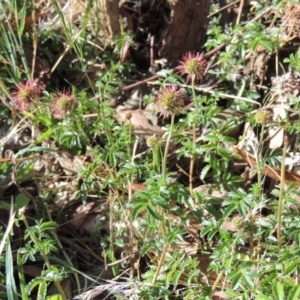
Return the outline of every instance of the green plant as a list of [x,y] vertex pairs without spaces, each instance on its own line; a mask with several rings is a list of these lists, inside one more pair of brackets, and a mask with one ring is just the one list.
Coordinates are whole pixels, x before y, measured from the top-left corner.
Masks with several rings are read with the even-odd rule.
[[285,58],[283,61],[283,62],[288,63],[289,68],[290,70],[294,70],[299,71],[300,69],[300,53],[298,52],[294,53],[296,54],[292,53],[290,54],[289,58]]
[[[49,283],[53,282],[62,298],[63,299],[67,299],[62,288],[61,289],[60,281],[65,278],[66,278],[67,274],[64,269],[51,264],[49,257],[51,253],[57,251],[56,243],[49,233],[57,228],[55,222],[37,222],[36,226],[29,227],[27,221],[22,212],[20,220],[23,221],[27,229],[25,236],[25,247],[19,249],[18,252],[17,262],[19,271],[19,275],[21,282],[21,291],[23,299],[27,299],[35,287],[38,287],[38,299],[45,299]],[[41,276],[34,279],[27,285],[25,287],[25,281],[22,268],[28,259],[35,261],[37,254],[40,254],[48,269],[42,272]]]
[[[88,251],[102,257],[105,270],[112,269],[111,283],[125,277],[141,299],[211,299],[222,292],[232,299],[298,299],[300,292],[298,284],[300,267],[298,256],[300,251],[299,216],[299,176],[292,170],[285,170],[287,162],[297,156],[299,145],[298,83],[299,52],[293,43],[288,20],[293,19],[295,31],[299,31],[296,17],[298,5],[290,1],[275,1],[251,2],[251,10],[241,1],[236,19],[224,25],[224,9],[215,2],[211,7],[211,17],[207,34],[206,53],[187,53],[173,70],[161,69],[152,83],[158,91],[145,96],[146,102],[154,104],[160,130],[154,134],[154,125],[143,119],[145,111],[116,111],[112,99],[118,101],[126,96],[126,83],[139,76],[126,50],[137,46],[134,32],[126,33],[128,18],[114,40],[99,37],[100,23],[95,22],[89,27],[89,17],[97,3],[89,0],[83,14],[80,29],[67,19],[58,1],[51,2],[61,27],[37,30],[35,22],[29,24],[28,34],[24,34],[30,14],[38,12],[29,0],[20,5],[16,0],[0,5],[3,22],[0,26],[1,92],[7,112],[1,114],[18,129],[27,124],[33,133],[29,142],[0,156],[0,179],[19,190],[18,196],[3,188],[1,208],[10,211],[6,229],[2,229],[0,248],[1,257],[0,284],[8,286],[4,293],[9,299],[27,299],[35,293],[39,299],[45,299],[50,283],[55,284],[61,299],[67,299],[60,283],[73,272],[78,293],[81,289],[78,273],[94,283],[99,281],[82,272],[64,249],[56,232],[57,228],[74,221],[78,206],[82,204],[83,219],[98,213],[104,219],[95,232],[85,239]],[[49,81],[36,78],[34,67],[39,52],[51,64]],[[35,261],[46,266],[39,276],[29,282],[22,266]],[[10,237],[14,223],[25,233],[15,260]],[[283,90],[276,91],[272,78],[286,73],[281,62],[287,63],[291,72],[290,84],[282,83]],[[61,183],[70,188],[64,201],[73,201],[57,208],[54,200],[59,197]],[[24,212],[30,200],[36,212],[31,221]],[[36,169],[36,160],[42,160],[46,166],[42,176]],[[274,149],[267,144],[282,135],[281,145]],[[37,196],[26,191],[27,184],[36,187]],[[128,1],[132,10],[138,8],[138,1]],[[139,127],[147,127],[141,137],[137,135]],[[64,167],[64,161],[75,164],[75,168]],[[33,57],[26,55],[26,49],[32,51]],[[281,108],[281,117],[273,116]],[[3,142],[3,150],[11,144]],[[97,248],[93,253],[90,243]],[[102,20],[98,14],[94,20]],[[16,264],[18,273],[13,271]]]

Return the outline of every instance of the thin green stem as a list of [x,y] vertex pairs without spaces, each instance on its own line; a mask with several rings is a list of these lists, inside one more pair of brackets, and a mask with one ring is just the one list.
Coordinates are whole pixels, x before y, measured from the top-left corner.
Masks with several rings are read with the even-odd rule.
[[192,92],[193,98],[195,104],[194,119],[192,131],[192,136],[193,140],[192,142],[193,146],[190,163],[189,174],[189,182],[190,194],[193,195],[193,178],[194,166],[196,158],[196,149],[195,151],[196,145],[196,141],[197,135],[196,137],[197,125],[198,125],[196,121],[197,117],[199,114],[199,105],[196,98],[195,85],[195,78],[193,75],[191,84],[192,88]]
[[[171,140],[175,121],[175,114],[172,114],[171,119],[170,129],[166,143],[164,155],[162,169],[162,174],[165,180],[166,180],[167,174],[167,159]],[[153,277],[152,283],[154,284],[156,281],[162,266],[164,262],[165,258],[169,245],[169,243],[165,243],[160,257],[156,271]],[[166,229],[165,224],[164,209],[161,207],[159,207],[160,212],[162,216],[161,227],[162,225],[162,236],[166,237]]]
[[175,121],[175,114],[172,114],[171,119],[170,129],[166,143],[164,155],[162,169],[162,174],[165,179],[166,177],[167,173],[166,169],[167,171],[166,165],[167,167],[167,160],[170,144],[171,139]]
[[282,213],[284,197],[285,174],[285,161],[288,144],[288,138],[285,133],[284,138],[284,142],[283,149],[281,166],[280,187],[279,200],[278,204],[277,219],[277,239],[278,247],[281,248],[281,238],[282,218]]
[[257,162],[256,161],[257,166],[257,170],[258,184],[260,187],[260,193],[262,193],[262,149],[264,134],[265,124],[262,124],[261,132],[260,137],[257,153],[257,158],[256,156]]
[[[256,158],[257,177],[257,181],[259,188],[259,193],[261,198],[263,197],[262,178],[262,171],[263,167],[262,162],[262,153],[264,134],[265,125],[263,122],[262,125],[259,141]],[[253,230],[254,226],[255,218],[251,215],[250,221],[251,225],[249,230],[249,234],[250,254],[251,259],[254,252],[254,234]]]
[[23,267],[23,263],[21,255],[19,251],[17,253],[17,263],[18,273],[20,281],[20,287],[22,298],[24,300],[28,300],[28,295],[27,295],[25,287],[26,287],[26,282]]
[[131,118],[131,114],[128,120],[129,120],[129,135],[128,139],[129,138],[127,146],[127,151],[129,159],[130,158],[132,154],[131,151],[132,135],[132,127]]
[[157,143],[153,148],[152,150],[153,154],[153,166],[155,171],[159,173],[161,170],[161,160],[163,156],[162,152],[161,143],[162,142],[157,142]]

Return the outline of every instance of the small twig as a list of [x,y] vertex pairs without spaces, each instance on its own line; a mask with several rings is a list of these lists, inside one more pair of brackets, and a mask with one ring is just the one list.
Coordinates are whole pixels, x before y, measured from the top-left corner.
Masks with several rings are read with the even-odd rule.
[[[50,72],[51,75],[55,70],[61,61],[69,51],[72,47],[71,45],[67,45],[66,49],[64,51],[60,57],[58,59],[52,68]],[[72,42],[74,43],[80,35],[83,30],[82,28],[76,35],[73,40]]]
[[165,260],[165,256],[169,245],[168,243],[165,243],[163,247],[162,253],[160,259],[155,273],[153,277],[152,283],[153,285],[156,281],[163,264]]
[[221,7],[223,8],[221,8],[208,16],[208,18],[210,18],[215,15],[228,8],[234,5],[240,1],[241,0],[237,0],[224,6]]
[[[212,88],[210,87],[205,87],[201,86],[199,87],[195,87],[195,90],[204,92],[209,93],[214,95],[218,95],[218,96],[227,98],[232,99],[239,100],[255,104],[261,107],[261,103],[257,102],[258,101],[253,100],[243,97],[239,96],[231,95],[224,93],[212,90]],[[182,84],[179,86],[187,88],[191,88],[191,86],[189,85]]]
[[240,5],[238,14],[236,22],[236,24],[237,26],[240,22],[243,9],[244,5],[244,0],[240,0]]
[[153,66],[154,62],[154,36],[151,36],[150,41],[150,66]]
[[34,79],[34,75],[36,62],[37,49],[38,41],[37,42],[38,37],[36,25],[35,5],[35,1],[33,1],[32,5],[33,9],[32,12],[32,22],[33,39],[32,38],[33,44],[33,51],[32,66],[31,75],[32,79]]
[[136,87],[149,82],[150,81],[155,80],[161,77],[160,73],[150,77],[143,80],[139,81],[127,86],[121,88],[121,91],[124,91],[129,90]]

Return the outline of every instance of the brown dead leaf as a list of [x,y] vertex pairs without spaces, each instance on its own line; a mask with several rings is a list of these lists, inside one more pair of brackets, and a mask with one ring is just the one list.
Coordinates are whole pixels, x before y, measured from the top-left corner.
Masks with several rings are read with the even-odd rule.
[[[33,15],[29,15],[29,16],[25,18],[25,29],[27,29],[31,27],[35,22],[38,22],[36,21],[47,13],[46,12],[42,13],[35,13],[34,17]],[[15,20],[11,22],[11,26],[14,30],[15,29],[17,28],[17,24]],[[21,21],[22,20],[17,21],[20,23]]]
[[219,191],[217,185],[213,185],[209,186],[205,185],[201,185],[193,189],[194,192],[200,192],[204,194],[206,199],[217,198],[224,199],[228,197],[228,191],[224,190]]
[[52,187],[52,191],[56,190],[55,196],[52,201],[55,204],[59,207],[64,207],[68,205],[73,202],[76,198],[77,193],[78,189],[78,184],[77,180],[67,182],[63,181],[57,181],[53,182],[47,186],[51,189]]
[[[256,158],[252,155],[249,153],[242,150],[235,146],[232,146],[233,151],[237,154],[242,157],[242,159],[248,163],[251,167],[256,168]],[[281,177],[280,176],[281,171],[280,169],[276,167],[272,168],[266,165],[262,170],[263,174],[275,180],[276,181],[280,181]],[[296,183],[300,184],[300,176],[297,174],[293,172],[285,170],[285,183],[288,184],[292,183]]]
[[76,230],[80,228],[93,206],[94,206],[95,202],[90,202],[85,205],[80,205],[72,215],[71,218],[71,224]]
[[40,267],[33,265],[23,265],[23,269],[24,273],[25,274],[32,277],[37,277],[41,276],[41,273],[43,269]]
[[211,299],[215,300],[218,300],[229,299],[229,295],[228,297],[224,291],[218,291],[213,294],[213,298]]
[[[72,299],[72,294],[73,290],[72,283],[70,278],[63,279],[60,283],[61,286],[67,299]],[[48,290],[48,295],[58,295],[59,293],[55,285],[53,284],[51,284]]]
[[104,216],[105,215],[92,213],[88,215],[81,226],[81,230],[82,229],[89,233],[95,233],[99,227],[103,228],[104,230],[109,231],[109,220]]
[[180,243],[179,241],[175,243],[177,244],[171,246],[171,250],[177,250],[180,252],[186,253],[188,255],[194,256],[197,254],[199,247],[199,243],[193,242],[181,241]]
[[[133,191],[143,191],[147,188],[146,187],[145,185],[133,182],[134,183],[131,183],[132,192]],[[128,185],[127,188],[128,190]]]
[[[155,134],[163,134],[164,132],[159,126],[150,124],[150,123],[147,117],[145,117],[141,110],[123,110],[119,112],[117,112],[114,116],[114,117],[117,121],[120,124],[124,123],[127,124],[131,123],[134,129],[135,134],[142,137],[147,138],[152,136]],[[128,118],[128,117],[130,113],[130,122]]]
[[[268,129],[269,136],[271,137],[271,138],[269,142],[269,148],[271,149],[275,149],[280,147],[283,145],[284,133],[284,129],[277,126]],[[279,105],[278,103],[278,106],[274,107],[272,117],[274,122],[275,122],[279,119],[284,120],[287,118],[286,108],[289,108],[285,105]]]
[[61,167],[63,168],[66,175],[70,176],[78,173],[79,168],[83,165],[83,162],[81,158],[77,156],[76,156],[73,158],[66,157],[65,155],[60,155],[62,156],[58,156],[57,159]]

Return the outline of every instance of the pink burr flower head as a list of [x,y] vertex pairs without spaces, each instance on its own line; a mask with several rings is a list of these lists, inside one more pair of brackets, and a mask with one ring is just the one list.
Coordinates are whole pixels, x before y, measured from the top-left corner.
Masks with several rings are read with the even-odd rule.
[[12,93],[12,99],[16,107],[21,111],[29,110],[31,104],[36,102],[39,98],[41,93],[41,87],[39,86],[38,79],[36,79],[32,81],[30,80],[25,81],[27,82],[21,82],[17,87]]
[[52,112],[54,116],[61,119],[65,117],[72,109],[75,103],[75,98],[73,94],[69,91],[64,90],[63,92],[56,94],[56,95],[52,103],[51,108]]
[[198,53],[188,52],[188,53],[184,55],[177,68],[182,76],[187,74],[187,82],[193,79],[196,80],[202,81],[204,77],[204,73],[206,69],[207,65],[207,62],[203,54]]
[[164,88],[159,91],[156,97],[155,102],[157,108],[160,113],[164,118],[178,113],[182,108],[184,104],[184,92],[182,89],[178,89],[178,87],[173,85],[171,85]]

